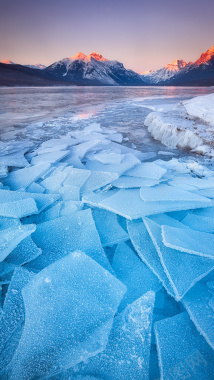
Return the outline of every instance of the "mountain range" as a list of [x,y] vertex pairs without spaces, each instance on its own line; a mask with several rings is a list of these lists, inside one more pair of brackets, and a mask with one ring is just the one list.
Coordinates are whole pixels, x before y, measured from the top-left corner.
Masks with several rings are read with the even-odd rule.
[[141,79],[149,85],[164,85],[169,86],[173,85],[182,86],[214,86],[214,46],[213,46],[204,53],[201,54],[200,58],[193,62],[188,63],[183,60],[176,60],[162,68],[156,71],[152,71],[141,73]]
[[7,86],[46,86],[57,85],[112,86],[148,86],[152,85],[171,86],[214,86],[214,47],[201,54],[200,58],[194,62],[188,63],[181,59],[176,59],[171,63],[160,69],[155,71],[150,70],[139,74],[131,70],[126,69],[123,64],[117,61],[105,59],[101,54],[94,52],[87,56],[81,52],[71,57],[63,59],[54,63],[47,67],[41,64],[33,65],[20,65],[8,60],[0,61],[0,85]]

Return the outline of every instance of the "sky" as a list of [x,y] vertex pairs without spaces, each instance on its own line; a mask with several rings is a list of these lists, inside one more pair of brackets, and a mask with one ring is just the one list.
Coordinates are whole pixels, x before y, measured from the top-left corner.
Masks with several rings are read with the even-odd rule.
[[175,59],[183,59],[187,61],[194,61],[214,44],[214,0],[107,0],[0,0],[0,60],[8,59],[16,63],[25,64],[31,64],[40,63],[48,65],[61,59],[72,56],[80,51],[86,54],[96,51],[106,58],[120,61],[127,68],[140,72],[147,70],[161,68]]

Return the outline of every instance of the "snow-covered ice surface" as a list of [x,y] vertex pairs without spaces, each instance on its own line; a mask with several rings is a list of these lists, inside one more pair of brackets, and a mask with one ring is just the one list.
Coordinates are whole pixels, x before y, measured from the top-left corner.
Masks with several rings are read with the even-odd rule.
[[[128,100],[123,104],[119,101],[97,110],[94,115],[66,115],[25,125],[15,134],[4,132],[0,149],[0,378],[4,380],[28,380],[41,379],[64,380],[128,380],[132,379],[152,380],[156,379],[171,380],[183,378],[213,380],[214,367],[214,182],[213,159],[174,148],[167,148],[152,139],[143,123],[145,118],[151,118],[152,109],[160,121],[176,112],[176,121],[181,108],[184,116],[184,107],[199,100],[189,101],[171,97],[164,99],[156,98]],[[203,113],[196,115],[193,107],[190,121],[182,117],[187,131],[194,122],[209,122],[204,105]]]

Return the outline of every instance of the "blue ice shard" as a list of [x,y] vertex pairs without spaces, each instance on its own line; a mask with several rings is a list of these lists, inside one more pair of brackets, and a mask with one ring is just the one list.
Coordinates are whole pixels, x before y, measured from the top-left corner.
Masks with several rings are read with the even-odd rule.
[[198,333],[186,312],[184,312],[173,317],[161,320],[155,324],[155,330],[157,342],[158,354],[160,363],[161,375],[162,379],[172,380],[176,379],[209,380],[213,380],[214,368],[214,353],[202,336]]
[[203,232],[214,233],[214,217],[204,216],[196,215],[192,214],[188,214],[182,221],[183,224],[194,230],[202,231]]
[[151,337],[152,319],[153,308],[154,306],[155,295],[154,291],[149,291],[130,305],[121,313],[115,318],[113,326],[106,349],[100,354],[89,360],[88,364],[83,364],[80,373],[84,375],[92,375],[99,378],[107,380],[131,380],[137,380],[141,379],[145,380],[149,380],[149,364]]
[[144,162],[146,163],[141,163],[141,165],[139,165],[126,172],[126,175],[135,177],[150,178],[157,180],[159,180],[167,171],[166,169],[162,167],[157,165],[153,162]]
[[14,250],[6,257],[5,262],[19,266],[24,265],[29,262],[35,259],[40,255],[41,255],[42,251],[41,249],[37,247],[30,236],[29,236],[24,239],[24,240],[20,242]]
[[129,153],[124,155],[122,160],[120,163],[110,164],[104,164],[96,160],[87,159],[86,168],[93,171],[99,171],[115,173],[122,174],[135,166],[140,164],[140,160],[137,159],[133,154]]
[[112,183],[113,181],[117,179],[119,175],[116,173],[111,173],[99,171],[94,171],[93,173],[92,171],[90,176],[84,184],[82,188],[81,189],[82,194],[94,191],[100,188]]
[[117,215],[113,213],[109,212],[105,210],[94,209],[92,212],[93,218],[100,237],[101,243],[103,247],[108,246],[113,246],[113,245],[129,239],[128,235],[120,225],[117,218]]
[[[183,301],[185,307],[190,316],[191,319],[194,323],[200,334],[202,334],[206,340],[214,351],[214,311],[210,303],[211,298],[212,299],[213,295],[212,291],[209,286],[209,281],[207,284],[206,279],[203,279],[199,282],[184,296]],[[210,275],[214,278],[214,274],[213,271]]]
[[162,283],[167,290],[170,295],[175,296],[173,288],[167,276],[161,263],[160,258],[153,243],[149,234],[143,221],[138,221],[132,222],[128,221],[127,225],[130,238],[135,249],[140,257],[151,270],[158,278]]
[[[49,376],[76,365],[103,351],[106,346],[111,329],[114,315],[126,290],[125,286],[118,280],[87,255],[77,250],[49,266],[36,275],[22,291],[26,313],[24,329],[16,352],[9,366],[8,379],[19,380],[27,380]],[[146,331],[150,331],[150,325],[146,314]]]
[[29,264],[29,267],[37,269],[41,269],[53,262],[67,255],[74,250],[79,249],[83,251],[108,270],[113,271],[103,250],[100,240],[92,215],[91,210],[87,209],[88,210],[78,211],[62,217],[39,224],[35,232],[32,237],[37,246],[42,249],[43,254]]
[[9,174],[5,181],[5,184],[10,187],[11,190],[15,190],[24,189],[29,186],[32,182],[36,181],[39,178],[50,168],[50,164],[46,163],[42,163],[34,166],[29,166],[22,169],[17,170],[10,173]]
[[3,229],[0,232],[0,262],[4,260],[17,246],[20,242],[35,231],[36,227],[35,225],[21,225],[21,224],[15,227],[11,227]]
[[34,274],[30,272],[23,268],[17,268],[14,272],[6,296],[3,307],[3,313],[2,318],[0,321],[0,372],[9,363],[12,358],[17,347],[20,339],[23,327],[25,315],[24,311],[24,307],[21,293],[21,289],[33,278]]
[[[205,276],[214,269],[214,260],[206,257],[202,257],[195,255],[178,251],[165,246],[162,241],[161,226],[148,218],[143,218],[148,231],[153,241],[157,251],[166,274],[170,281],[174,291],[176,300],[180,300],[191,287],[198,281]],[[173,219],[169,217],[169,221],[174,223]],[[181,224],[179,222],[175,221],[175,223]]]
[[113,269],[118,279],[126,285],[127,291],[123,299],[120,304],[119,311],[123,310],[128,304],[130,304],[149,290],[156,291],[161,288],[161,284],[158,279],[154,274],[129,246],[129,245],[123,242],[118,245],[114,254],[112,264]]
[[175,249],[179,251],[197,255],[207,257],[214,259],[214,235],[210,233],[201,232],[186,228],[179,228],[168,226],[162,226],[162,232],[163,242],[167,247]]
[[12,218],[20,218],[31,215],[32,214],[38,213],[38,209],[35,200],[32,198],[28,198],[24,199],[21,199],[16,201],[3,203],[0,203],[0,216]]

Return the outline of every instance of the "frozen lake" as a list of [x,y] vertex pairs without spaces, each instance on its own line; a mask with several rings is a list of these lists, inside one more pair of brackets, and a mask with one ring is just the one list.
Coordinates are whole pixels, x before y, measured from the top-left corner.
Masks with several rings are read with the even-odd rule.
[[209,94],[214,92],[214,87],[123,87],[37,87],[24,88],[18,87],[16,88],[0,88],[0,121],[1,141],[8,142],[14,140],[24,141],[32,146],[42,142],[42,141],[65,134],[71,130],[82,129],[89,124],[96,122],[103,127],[114,129],[123,134],[128,145],[134,144],[139,149],[145,151],[151,151],[169,150],[160,143],[154,140],[144,125],[144,121],[148,114],[153,110],[170,110],[179,102],[196,96]]

